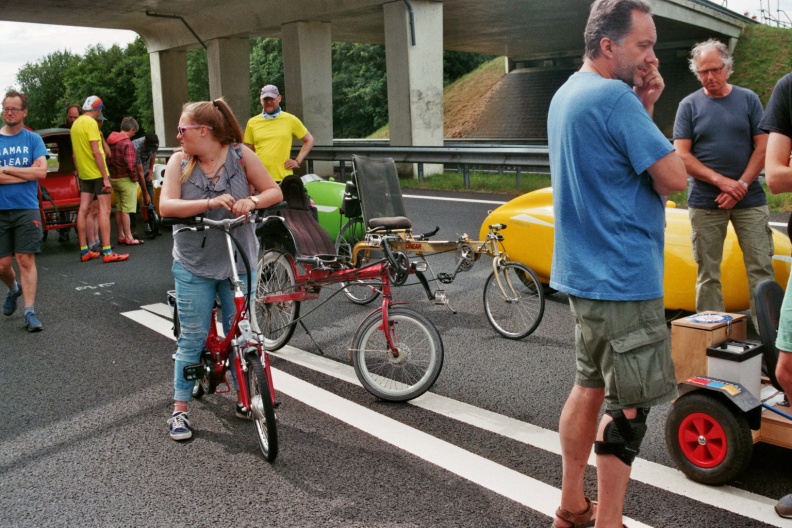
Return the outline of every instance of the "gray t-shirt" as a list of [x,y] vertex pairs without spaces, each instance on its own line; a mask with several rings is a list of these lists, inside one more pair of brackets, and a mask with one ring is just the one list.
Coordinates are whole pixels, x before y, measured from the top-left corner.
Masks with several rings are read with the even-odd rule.
[[[184,224],[178,224],[173,227],[174,235],[173,258],[192,274],[203,277],[224,280],[232,276],[231,265],[228,256],[225,235],[221,230],[187,231],[176,233]],[[181,198],[189,200],[204,200],[229,193],[237,200],[251,196],[250,187],[237,150],[231,145],[228,149],[223,167],[216,182],[212,184],[198,164],[194,168],[188,179],[182,183]],[[259,248],[259,243],[255,233],[255,223],[236,227],[231,233],[245,252],[251,267],[256,265]],[[205,217],[215,220],[234,217],[222,207],[204,212]],[[241,274],[246,269],[235,245],[236,262]],[[188,159],[186,155],[181,165],[187,166]]]
[[[691,153],[706,166],[725,176],[736,180],[741,176],[754,150],[753,137],[764,133],[759,127],[763,114],[761,102],[754,92],[735,85],[727,97],[717,98],[708,97],[702,88],[684,98],[679,104],[673,131],[674,139],[692,139]],[[708,209],[717,209],[716,197],[722,192],[715,186],[693,178],[689,190],[688,207]],[[759,181],[755,180],[749,187],[747,194],[734,208],[745,208],[767,205],[766,196]]]

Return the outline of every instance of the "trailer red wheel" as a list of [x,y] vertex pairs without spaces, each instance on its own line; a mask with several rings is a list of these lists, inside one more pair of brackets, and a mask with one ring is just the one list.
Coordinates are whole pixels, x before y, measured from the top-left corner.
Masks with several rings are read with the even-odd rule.
[[726,484],[747,468],[751,460],[753,445],[752,435],[746,417],[735,407],[714,394],[699,391],[686,394],[678,399],[672,406],[667,417],[665,435],[668,450],[680,470],[690,479],[704,484],[715,485]]
[[718,421],[706,413],[693,413],[684,417],[677,431],[679,444],[684,456],[693,463],[701,467],[708,468],[715,467],[725,459],[728,447],[728,440],[725,432]]

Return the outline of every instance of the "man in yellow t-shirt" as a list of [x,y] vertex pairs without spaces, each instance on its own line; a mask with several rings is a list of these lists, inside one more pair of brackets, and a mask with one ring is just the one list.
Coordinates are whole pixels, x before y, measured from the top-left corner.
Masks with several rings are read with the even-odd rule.
[[[278,183],[299,167],[314,145],[314,139],[299,119],[294,115],[284,111],[280,108],[281,96],[277,87],[273,85],[265,85],[261,91],[260,98],[263,110],[261,114],[253,117],[248,121],[244,134],[244,141],[247,146],[255,151],[269,173]],[[302,141],[303,145],[295,159],[290,158],[293,137]]]
[[[110,243],[111,238],[110,229],[111,188],[102,137],[97,121],[104,118],[101,111],[103,107],[102,100],[96,96],[89,96],[82,107],[83,113],[72,125],[70,132],[74,158],[79,180],[81,201],[77,217],[77,227],[81,253],[81,261],[85,262],[101,257],[104,263],[126,261],[130,255],[113,253]],[[96,197],[99,204],[98,224],[102,247],[101,253],[89,250],[87,240],[87,216],[94,197]]]

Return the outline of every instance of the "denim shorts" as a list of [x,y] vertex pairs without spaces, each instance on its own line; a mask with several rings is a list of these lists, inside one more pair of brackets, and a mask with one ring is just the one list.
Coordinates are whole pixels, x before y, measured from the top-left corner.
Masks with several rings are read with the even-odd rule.
[[642,301],[611,301],[593,300],[569,296],[572,313],[576,323],[575,333],[576,347],[576,384],[588,388],[605,388],[605,403],[609,410],[654,406],[674,399],[677,395],[676,382],[662,298]]

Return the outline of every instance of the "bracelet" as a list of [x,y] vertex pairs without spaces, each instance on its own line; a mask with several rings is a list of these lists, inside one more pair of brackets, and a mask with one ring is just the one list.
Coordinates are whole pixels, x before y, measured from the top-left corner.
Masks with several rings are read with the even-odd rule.
[[210,210],[211,209],[210,204],[211,198],[207,198],[207,210]]
[[737,179],[738,183],[742,185],[745,189],[748,189],[749,185],[747,182]]

